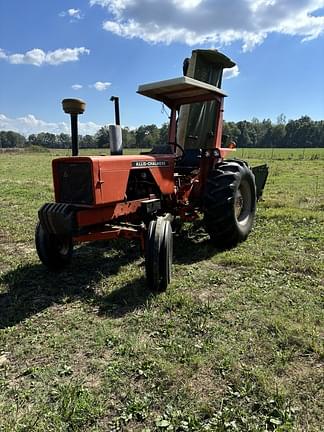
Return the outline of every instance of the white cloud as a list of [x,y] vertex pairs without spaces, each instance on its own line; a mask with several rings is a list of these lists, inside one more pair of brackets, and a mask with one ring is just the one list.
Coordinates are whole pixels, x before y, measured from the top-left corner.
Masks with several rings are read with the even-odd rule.
[[80,47],[78,48],[70,48],[58,49],[54,51],[45,52],[41,49],[37,48],[30,50],[25,53],[8,54],[2,49],[0,49],[0,59],[6,60],[10,63],[15,64],[30,64],[36,66],[40,66],[44,64],[55,65],[61,64],[61,63],[78,61],[80,56],[85,54],[89,55],[90,50],[84,47]]
[[68,11],[67,12],[70,17],[75,17],[73,18],[81,19],[81,13],[80,9],[75,9],[71,8],[73,9],[68,9]]
[[229,69],[225,69],[224,72],[223,77],[224,75],[224,79],[229,79],[236,78],[240,73],[239,68],[236,64],[233,68]]
[[59,15],[61,17],[70,17],[74,19],[74,20],[78,20],[83,19],[84,16],[81,14],[81,10],[80,9],[76,9],[72,8],[66,11],[62,11]]
[[185,10],[191,9],[195,9],[201,2],[202,4],[202,0],[173,0],[173,2],[176,6]]
[[[31,134],[36,134],[41,132],[60,133],[70,133],[70,122],[64,122],[52,123],[36,118],[33,114],[29,114],[23,117],[15,118],[10,118],[4,115],[5,114],[0,114],[0,130],[10,130],[18,132],[27,136]],[[102,125],[99,125],[93,122],[79,122],[79,133],[82,135],[91,134],[89,135],[95,134]]]
[[109,86],[110,88],[111,84],[110,82],[104,82],[98,81],[92,85],[89,85],[89,87],[93,87],[94,88],[98,91],[105,91]]
[[162,1],[157,0],[89,0],[90,5],[99,5],[106,8],[110,18],[103,23],[103,29],[126,38],[139,38],[151,43],[161,43],[183,42],[189,45],[206,44],[213,44],[225,45],[241,40],[243,49],[247,51],[262,43],[270,33],[279,33],[292,36],[299,36],[304,42],[318,37],[324,33],[324,13],[320,9],[324,7],[324,0],[230,0],[167,0]]
[[43,50],[39,49],[33,49],[29,51],[28,51],[24,54],[13,54],[8,56],[7,58],[10,63],[15,64],[30,64],[39,66],[44,63],[46,58],[46,54]]
[[[93,84],[89,84],[88,86],[89,88],[93,88],[100,92],[103,91],[107,90],[111,85],[111,83],[109,82],[104,82],[98,81]],[[84,86],[81,84],[73,84],[71,87],[72,89],[77,91],[83,88]]]
[[0,59],[7,59],[7,56],[4,50],[2,49],[0,49]]
[[104,7],[110,7],[110,4],[114,3],[110,0],[89,0],[89,2],[91,6],[96,5],[96,4],[101,6]]

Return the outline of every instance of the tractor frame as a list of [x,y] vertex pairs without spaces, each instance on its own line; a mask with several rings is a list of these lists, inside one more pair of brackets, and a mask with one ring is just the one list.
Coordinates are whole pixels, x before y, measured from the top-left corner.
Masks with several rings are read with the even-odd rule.
[[[254,173],[244,161],[225,159],[236,148],[232,142],[227,148],[222,145],[223,114],[225,93],[214,85],[187,76],[139,86],[138,93],[163,103],[170,109],[170,121],[167,145],[139,155],[121,155],[116,152],[111,156],[78,156],[77,134],[77,116],[85,111],[85,103],[77,99],[64,99],[63,110],[71,116],[73,157],[55,158],[52,162],[55,202],[44,204],[38,212],[39,218],[35,234],[36,247],[40,260],[51,270],[60,270],[70,262],[74,245],[85,242],[123,238],[140,241],[142,251],[145,255],[146,274],[150,288],[155,291],[164,291],[171,279],[174,221],[190,222],[204,215],[204,223],[207,231],[218,248],[231,247],[246,239],[251,230],[255,215],[256,199],[261,196],[267,174],[267,168],[258,167],[259,185],[257,191]],[[210,134],[212,144],[202,149],[184,149],[178,142],[178,130],[179,114],[183,106],[213,103],[215,116]],[[118,98],[114,97],[116,111],[117,127],[120,121]]]

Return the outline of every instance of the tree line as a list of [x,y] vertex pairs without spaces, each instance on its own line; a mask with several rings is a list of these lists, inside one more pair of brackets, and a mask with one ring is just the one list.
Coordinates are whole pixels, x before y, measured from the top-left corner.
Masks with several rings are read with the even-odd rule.
[[[286,121],[284,116],[280,115],[275,124],[268,119],[262,120],[254,119],[250,121],[228,122],[224,121],[223,133],[227,140],[234,140],[240,148],[293,148],[324,147],[324,121],[315,121],[306,115],[298,119]],[[71,140],[70,135],[64,133],[56,134],[45,132],[30,135],[26,137],[14,131],[0,131],[0,148],[22,148],[32,146],[41,146],[49,149],[54,148],[66,149],[71,147]],[[148,148],[167,143],[168,129],[168,124],[164,123],[160,128],[153,124],[140,126],[136,129],[132,130],[126,127],[122,129],[124,148]],[[109,136],[108,127],[104,126],[94,135],[79,136],[79,148],[104,148],[109,146]]]

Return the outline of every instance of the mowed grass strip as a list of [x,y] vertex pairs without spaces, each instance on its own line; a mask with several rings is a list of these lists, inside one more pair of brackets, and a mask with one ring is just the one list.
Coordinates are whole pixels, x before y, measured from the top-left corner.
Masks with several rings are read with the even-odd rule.
[[[146,288],[143,261],[137,244],[124,241],[91,243],[77,247],[72,265],[64,273],[52,274],[39,263],[34,249],[33,238],[38,209],[44,202],[52,200],[51,159],[62,152],[0,155],[0,272],[0,430],[7,431],[262,431],[319,431],[323,430],[323,304],[323,200],[324,196],[323,165],[323,150],[313,149],[318,157],[299,158],[300,150],[285,152],[276,159],[267,152],[270,174],[263,201],[259,204],[256,224],[248,240],[233,250],[220,253],[210,244],[200,225],[187,225],[175,240],[173,280],[166,293],[155,296]],[[245,157],[254,165],[262,161],[255,152],[245,150]]]

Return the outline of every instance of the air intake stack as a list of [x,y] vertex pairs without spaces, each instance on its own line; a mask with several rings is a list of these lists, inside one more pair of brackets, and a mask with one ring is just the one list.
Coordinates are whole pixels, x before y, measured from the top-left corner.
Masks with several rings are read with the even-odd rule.
[[72,150],[72,156],[78,156],[78,115],[84,113],[86,104],[83,100],[79,99],[64,99],[62,102],[63,109],[65,113],[70,114],[71,120],[71,130]]
[[115,112],[115,125],[109,125],[109,131],[110,151],[111,155],[122,155],[123,153],[122,138],[122,130],[120,124],[120,118],[119,101],[119,97],[113,96],[110,99],[110,101],[114,102]]

